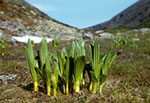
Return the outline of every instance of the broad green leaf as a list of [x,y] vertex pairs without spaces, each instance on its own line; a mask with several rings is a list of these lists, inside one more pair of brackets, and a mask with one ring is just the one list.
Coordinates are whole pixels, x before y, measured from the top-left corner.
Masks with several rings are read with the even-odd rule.
[[83,56],[79,57],[78,57],[75,62],[74,67],[74,77],[75,81],[80,81],[81,80],[81,76],[83,72],[86,61],[85,62],[85,57]]
[[52,74],[51,77],[53,88],[57,88],[57,80],[54,74]]
[[65,82],[68,83],[69,83],[69,79],[70,67],[70,63],[69,56],[67,56],[66,64],[65,65],[64,74]]
[[94,72],[90,71],[91,79],[93,83],[97,83],[98,81],[97,77],[96,77]]
[[62,56],[61,57],[60,53],[57,53],[59,65],[60,70],[60,74],[58,74],[62,77],[64,70],[64,64]]
[[26,59],[29,65],[30,73],[34,82],[35,81],[37,80],[37,76],[35,68],[35,63],[34,54],[32,46],[31,41],[32,40],[28,39],[27,47],[24,48],[25,52]]

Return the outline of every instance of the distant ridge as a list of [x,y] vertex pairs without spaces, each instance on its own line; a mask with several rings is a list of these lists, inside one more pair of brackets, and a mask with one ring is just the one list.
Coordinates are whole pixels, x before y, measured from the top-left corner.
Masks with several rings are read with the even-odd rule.
[[105,29],[120,28],[130,28],[145,27],[150,27],[150,0],[140,0],[138,1],[134,4],[129,7],[114,17],[110,20],[103,23],[92,26],[87,28],[87,29],[94,30]]

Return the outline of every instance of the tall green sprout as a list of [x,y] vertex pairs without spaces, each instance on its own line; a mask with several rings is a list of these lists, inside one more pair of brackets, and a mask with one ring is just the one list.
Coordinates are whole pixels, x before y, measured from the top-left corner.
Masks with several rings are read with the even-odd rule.
[[50,73],[51,68],[50,64],[51,58],[51,54],[49,54],[47,44],[47,42],[45,38],[44,37],[40,43],[40,50],[38,52],[38,67],[37,72],[39,73],[43,80],[44,86],[46,86],[47,90],[47,94],[50,95],[51,79],[50,80],[51,76],[51,71]]
[[91,91],[93,86],[91,85],[94,85],[93,92],[94,93],[96,93],[97,85],[98,81],[98,77],[100,73],[101,68],[103,64],[103,61],[104,57],[102,58],[100,58],[100,47],[98,43],[98,40],[94,40],[94,42],[89,46],[90,48],[90,62],[91,70],[90,68],[89,72],[91,79],[89,90],[90,89]]
[[99,92],[102,93],[102,88],[105,82],[107,76],[108,70],[109,70],[111,65],[116,57],[116,54],[113,54],[112,51],[112,47],[111,47],[108,52],[108,53],[105,54],[106,58],[105,56],[104,65],[103,64],[101,72],[100,77],[100,81],[99,88]]
[[46,77],[45,76],[46,80],[47,90],[47,95],[50,95],[51,91],[51,78],[50,65],[50,59],[51,59],[49,55],[48,55],[45,66],[44,74]]
[[65,87],[66,87],[65,91],[66,89],[66,95],[68,95],[69,89],[69,83],[70,69],[70,60],[68,55],[66,58],[66,60],[65,67],[63,75],[64,75]]
[[86,63],[85,58],[85,54],[86,56],[85,51],[84,45],[85,43],[83,39],[80,39],[72,43],[72,46],[70,50],[70,56],[73,60],[73,72],[72,76],[74,84],[74,85],[73,87],[75,92],[79,92],[80,90],[80,82],[83,76],[82,77],[84,69]]
[[60,76],[63,87],[63,91],[67,96],[69,92],[69,83],[70,69],[70,58],[68,54],[67,53],[66,49],[64,48],[63,47],[61,54],[59,53],[57,53],[58,58],[59,62],[60,73],[59,77]]
[[0,48],[1,55],[4,56],[4,54],[6,46],[6,40],[3,36],[1,39]]
[[34,56],[34,54],[31,41],[32,40],[28,39],[27,47],[24,48],[26,59],[29,65],[30,72],[32,79],[34,82],[34,91],[38,91],[38,85],[37,78],[37,74],[35,68],[36,62]]
[[77,58],[74,63],[74,69],[73,73],[74,87],[74,91],[76,92],[80,92],[80,82],[82,78],[83,73],[82,75],[84,69],[85,63],[86,65],[85,57],[83,56],[81,56]]
[[56,92],[58,87],[58,77],[60,73],[58,61],[58,59],[55,55],[54,57],[54,62],[53,63],[55,64],[54,73],[53,73],[51,78],[52,82],[53,90],[53,95],[56,96]]

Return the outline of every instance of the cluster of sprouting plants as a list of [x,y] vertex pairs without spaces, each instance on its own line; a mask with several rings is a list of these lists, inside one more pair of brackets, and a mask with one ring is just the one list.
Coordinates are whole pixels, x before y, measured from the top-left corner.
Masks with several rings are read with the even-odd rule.
[[127,38],[128,37],[124,38],[119,37],[121,36],[116,36],[116,37],[113,42],[114,42],[115,46],[116,47],[121,48],[119,47],[123,48],[129,45],[134,45],[134,41],[133,37],[130,36]]
[[[34,83],[34,91],[38,91],[38,76],[39,74],[43,81],[43,86],[47,92],[47,96],[48,95],[54,94],[52,95],[56,96],[57,91],[61,91],[65,94],[67,95],[70,93],[74,93],[80,92],[80,90],[81,86],[85,85],[85,79],[88,77],[84,75],[87,74],[90,81],[88,82],[91,82],[87,84],[89,86],[89,90],[96,94],[97,89],[97,86],[99,86],[99,92],[102,93],[102,89],[106,79],[108,71],[116,56],[116,55],[117,54],[112,52],[113,46],[111,46],[107,52],[103,54],[100,51],[100,46],[98,42],[98,40],[94,40],[89,46],[90,52],[90,58],[89,62],[86,62],[87,58],[85,49],[84,44],[85,46],[85,41],[82,39],[77,40],[72,42],[71,46],[70,47],[68,51],[66,48],[62,48],[61,52],[53,53],[49,52],[46,39],[43,38],[40,44],[39,50],[37,52],[37,56],[34,56],[33,45],[32,41],[29,39],[26,47],[25,48],[25,52],[27,63],[28,61],[31,76]],[[54,93],[50,93],[52,88],[53,92]]]
[[0,46],[0,50],[1,56],[4,56],[4,54],[6,46],[6,39],[3,37],[2,36]]

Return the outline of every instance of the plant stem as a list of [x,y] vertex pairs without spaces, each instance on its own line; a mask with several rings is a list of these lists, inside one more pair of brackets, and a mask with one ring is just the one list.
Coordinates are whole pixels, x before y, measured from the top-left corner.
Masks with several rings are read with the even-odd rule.
[[89,88],[90,92],[92,89],[92,87],[93,83],[91,81]]
[[2,48],[1,55],[4,56],[4,48]]
[[63,83],[63,91],[64,95],[66,90],[65,89],[65,85]]
[[3,56],[4,56],[4,53],[0,54]]
[[51,96],[50,95],[51,89],[49,85],[47,85],[47,95]]
[[66,94],[68,97],[68,91],[69,93],[68,89],[69,85],[68,87],[68,82],[66,85]]
[[56,88],[52,88],[54,89],[53,93],[54,91],[54,96],[56,96]]
[[34,81],[34,91],[38,91],[38,82],[36,81]]
[[76,81],[74,85],[74,88],[76,93],[80,92],[80,85],[79,81]]
[[96,93],[97,87],[97,83],[94,83],[93,93]]
[[102,90],[104,83],[102,84],[100,84],[99,89],[100,94],[102,94]]
[[85,85],[85,81],[86,80],[82,79],[82,85]]

